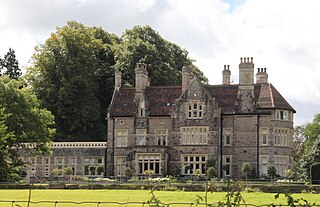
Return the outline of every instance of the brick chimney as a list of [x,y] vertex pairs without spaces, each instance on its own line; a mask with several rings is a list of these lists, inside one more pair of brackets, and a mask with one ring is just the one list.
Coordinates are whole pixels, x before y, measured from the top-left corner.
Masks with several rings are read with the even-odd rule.
[[244,58],[240,58],[239,71],[239,85],[246,86],[253,85],[254,81],[254,69],[253,58],[245,57]]
[[188,87],[191,82],[192,78],[193,80],[193,75],[191,69],[187,66],[183,66],[182,69],[182,92],[184,92]]
[[115,71],[115,87],[114,85],[115,89],[115,90],[119,90],[121,86],[121,84],[122,78],[121,80],[122,73],[120,69],[118,68],[116,68]]
[[230,85],[230,83],[231,71],[229,69],[229,65],[224,65],[224,70],[222,71],[223,81],[223,85]]
[[147,65],[141,62],[136,64],[135,73],[135,86],[136,92],[140,93],[141,92],[145,90],[146,86],[149,86],[150,84],[147,70],[146,69]]
[[255,105],[254,84],[254,69],[253,58],[251,57],[252,58],[246,57],[248,58],[240,58],[239,71],[239,79],[238,96],[238,100],[239,112],[245,113],[249,113],[254,111],[255,109]]
[[263,83],[268,83],[268,75],[266,71],[268,69],[264,68],[258,68],[258,72],[256,74],[256,83],[260,84]]

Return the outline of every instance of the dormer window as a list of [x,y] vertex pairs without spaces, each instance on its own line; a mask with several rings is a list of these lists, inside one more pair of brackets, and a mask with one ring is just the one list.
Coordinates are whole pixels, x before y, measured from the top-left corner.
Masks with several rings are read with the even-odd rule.
[[203,103],[199,102],[190,102],[192,103],[188,103],[187,108],[188,106],[188,110],[187,117],[190,119],[198,119],[203,118]]

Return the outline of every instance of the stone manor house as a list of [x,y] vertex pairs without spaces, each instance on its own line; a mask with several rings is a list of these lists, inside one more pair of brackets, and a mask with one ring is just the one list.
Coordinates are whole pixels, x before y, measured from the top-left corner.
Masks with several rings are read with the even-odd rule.
[[[109,107],[107,119],[108,125],[107,142],[87,143],[68,142],[53,143],[53,154],[49,157],[32,157],[25,155],[24,159],[28,164],[28,176],[49,177],[53,168],[63,169],[67,166],[71,166],[75,175],[92,177],[111,176],[124,176],[124,168],[131,167],[134,176],[143,176],[146,170],[152,170],[155,176],[177,175],[189,176],[199,169],[203,175],[209,163],[214,163],[219,178],[240,178],[244,176],[241,170],[243,163],[250,163],[252,170],[251,176],[262,177],[266,175],[268,166],[274,165],[279,176],[285,176],[286,170],[293,167],[292,147],[293,139],[293,116],[295,112],[293,108],[268,80],[268,75],[265,68],[258,68],[255,79],[253,58],[240,58],[239,71],[239,84],[231,84],[231,73],[229,66],[225,65],[222,74],[222,85],[204,85],[193,75],[191,70],[187,67],[182,67],[182,85],[174,86],[152,86],[149,80],[147,66],[143,63],[137,63],[135,70],[135,87],[121,86],[121,70],[115,71],[115,88],[112,100]],[[91,166],[103,165],[106,169],[103,173],[97,172],[97,168]]]
[[204,175],[208,162],[216,162],[217,176],[238,178],[242,176],[241,168],[243,163],[249,163],[253,170],[253,174],[258,177],[266,175],[268,166],[273,164],[280,176],[285,176],[286,170],[293,167],[292,146],[294,109],[281,95],[272,84],[268,83],[268,75],[265,68],[259,68],[254,83],[254,67],[253,58],[241,58],[239,66],[239,84],[230,84],[231,71],[228,66],[224,66],[221,85],[204,85],[195,78],[188,67],[182,67],[182,85],[176,86],[151,86],[149,80],[146,64],[137,63],[135,70],[135,87],[121,87],[121,71],[115,71],[115,89],[108,116],[107,165],[107,175],[122,176],[125,168],[130,166],[135,176],[142,176],[146,170],[152,170],[155,175],[164,176],[168,174],[179,175],[192,175],[198,168]]

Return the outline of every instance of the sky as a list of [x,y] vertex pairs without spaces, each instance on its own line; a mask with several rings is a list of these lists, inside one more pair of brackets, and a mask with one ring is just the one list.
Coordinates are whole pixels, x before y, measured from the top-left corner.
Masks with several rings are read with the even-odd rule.
[[57,28],[65,25],[67,21],[74,20],[89,26],[99,26],[111,33],[121,36],[125,30],[137,25],[149,25],[158,32],[164,38],[177,44],[189,52],[189,57],[195,60],[195,63],[208,79],[210,84],[222,84],[222,72],[224,65],[230,65],[232,83],[238,83],[240,57],[253,57],[256,73],[258,68],[267,68],[269,80],[296,110],[295,119],[295,125],[305,124],[312,121],[315,114],[320,113],[320,70],[318,66],[320,62],[320,16],[318,0],[66,0],[1,0],[0,13],[0,54],[1,58],[10,48],[14,49],[21,68],[30,66],[30,60],[36,46],[44,43]]

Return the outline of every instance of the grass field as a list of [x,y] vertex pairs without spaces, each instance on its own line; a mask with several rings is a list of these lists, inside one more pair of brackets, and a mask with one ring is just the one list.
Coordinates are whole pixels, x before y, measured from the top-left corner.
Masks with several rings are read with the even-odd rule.
[[[150,191],[144,190],[32,190],[31,197],[31,201],[35,202],[42,201],[59,201],[55,205],[54,203],[48,204],[43,203],[37,204],[31,204],[32,207],[61,206],[65,207],[78,206],[97,206],[97,203],[76,205],[74,204],[64,204],[59,202],[64,201],[87,202],[144,202],[148,201],[151,197]],[[186,203],[191,203],[196,201],[197,195],[204,196],[205,192],[194,192],[172,191],[155,191],[154,194],[162,203],[175,203],[179,202]],[[286,199],[282,194],[278,200],[274,200],[275,193],[263,193],[259,192],[249,193],[243,192],[242,195],[247,204],[252,204],[259,205],[275,203],[276,204],[286,204]],[[28,190],[0,190],[0,201],[16,201],[13,206],[11,202],[3,203],[5,202],[0,202],[0,207],[15,206],[27,206],[27,202],[21,203],[17,201],[28,201]],[[293,194],[293,198],[303,198],[312,203],[320,204],[320,194]],[[209,202],[213,202],[222,201],[226,193],[222,192],[215,192],[213,193],[208,193]],[[98,206],[126,206],[130,207],[137,206],[143,206],[141,205],[127,205],[105,204],[101,204]],[[189,205],[170,205],[173,206],[191,206]]]

